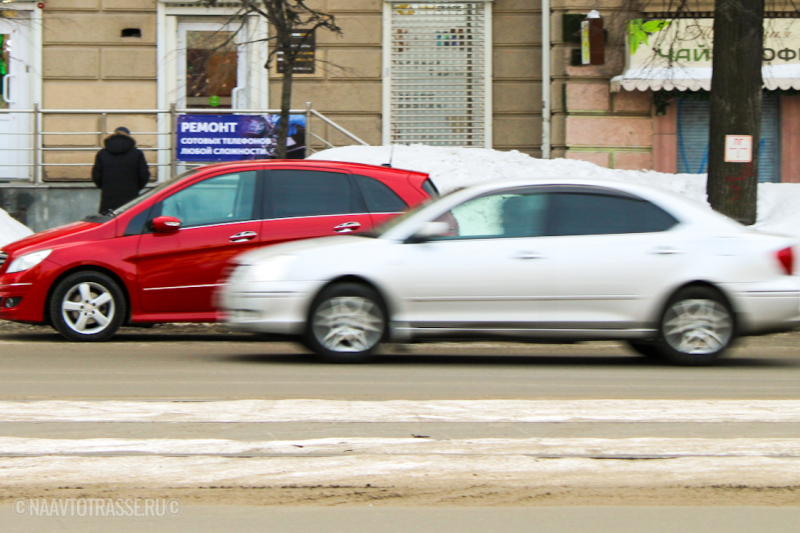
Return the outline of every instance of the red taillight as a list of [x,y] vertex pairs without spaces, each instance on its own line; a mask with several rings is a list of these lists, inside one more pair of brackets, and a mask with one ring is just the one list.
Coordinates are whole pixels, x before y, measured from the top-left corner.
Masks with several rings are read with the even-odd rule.
[[776,254],[777,259],[786,275],[793,275],[794,260],[793,247],[788,247],[778,251]]

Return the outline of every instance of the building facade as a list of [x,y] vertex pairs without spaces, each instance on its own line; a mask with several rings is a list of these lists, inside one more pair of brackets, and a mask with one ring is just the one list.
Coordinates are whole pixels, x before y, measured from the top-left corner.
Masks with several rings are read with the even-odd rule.
[[[335,15],[342,35],[319,30],[314,37],[314,71],[294,74],[293,107],[303,108],[306,102],[369,144],[409,143],[517,150],[531,155],[582,159],[610,168],[703,172],[702,134],[708,111],[702,87],[667,86],[646,77],[631,81],[630,21],[673,19],[664,3],[633,7],[623,0],[575,1],[493,0],[406,2],[382,0],[315,0],[312,5]],[[0,30],[3,41],[0,173],[0,206],[36,230],[80,218],[95,208],[96,193],[89,184],[90,165],[104,135],[123,124],[132,131],[162,181],[174,173],[171,109],[267,110],[279,107],[281,75],[275,67],[264,69],[269,50],[267,25],[260,18],[237,19],[235,3],[209,7],[187,0],[48,0],[44,3],[4,2]],[[790,86],[771,91],[765,101],[769,172],[761,178],[770,181],[800,181],[800,162],[789,149],[800,129],[800,102]],[[597,65],[581,64],[580,23],[590,10],[597,10],[604,23],[604,63]],[[314,132],[335,146],[352,143],[335,129],[320,122]],[[773,13],[792,13],[788,6],[772,6]],[[543,7],[550,12],[543,25]]]

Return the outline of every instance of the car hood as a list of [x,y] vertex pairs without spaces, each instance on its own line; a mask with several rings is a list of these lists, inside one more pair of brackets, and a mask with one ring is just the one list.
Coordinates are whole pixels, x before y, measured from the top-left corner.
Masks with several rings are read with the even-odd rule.
[[79,221],[55,228],[39,232],[4,246],[2,251],[15,256],[23,254],[84,240],[99,240],[113,236],[114,221],[103,223]]

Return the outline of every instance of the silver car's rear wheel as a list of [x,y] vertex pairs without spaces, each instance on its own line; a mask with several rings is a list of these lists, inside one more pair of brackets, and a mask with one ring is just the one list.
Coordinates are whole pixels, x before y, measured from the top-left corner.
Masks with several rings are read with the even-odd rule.
[[306,339],[311,349],[329,360],[337,362],[364,362],[383,339],[386,331],[386,314],[382,301],[375,291],[364,285],[345,283],[326,288],[316,299],[310,313]]
[[735,322],[733,314],[727,302],[717,291],[707,287],[689,287],[678,292],[667,305],[662,317],[660,328],[661,339],[660,346],[663,353],[669,360],[679,363],[699,365],[711,363],[729,347],[735,336]]
[[70,340],[79,341],[101,341],[110,338],[119,328],[125,315],[125,299],[118,285],[110,277],[98,272],[79,272],[64,279],[56,288],[50,301],[50,313],[54,327],[64,336]]

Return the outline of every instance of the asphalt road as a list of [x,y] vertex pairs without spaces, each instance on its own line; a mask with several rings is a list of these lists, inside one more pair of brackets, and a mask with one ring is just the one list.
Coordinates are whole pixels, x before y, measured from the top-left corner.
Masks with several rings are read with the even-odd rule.
[[800,333],[745,339],[713,368],[683,368],[654,363],[634,354],[622,344],[606,342],[569,345],[547,345],[499,343],[437,344],[390,347],[371,365],[331,365],[318,362],[304,350],[291,343],[262,341],[256,336],[220,333],[205,326],[143,330],[130,329],[104,344],[69,343],[47,328],[19,328],[0,323],[0,399],[273,399],[306,398],[358,400],[505,399],[791,399],[800,398]]
[[[613,342],[558,345],[506,343],[436,344],[389,347],[369,365],[333,365],[320,363],[298,346],[203,326],[126,329],[108,344],[70,344],[48,329],[0,324],[0,528],[4,531],[221,531],[297,531],[569,531],[796,531],[800,513],[800,468],[800,425],[796,422],[800,392],[800,333],[745,339],[715,367],[687,368],[656,364]],[[478,421],[489,400],[553,401],[568,410],[570,401],[625,400],[641,408],[643,400],[665,400],[664,409],[683,409],[697,399],[718,406],[732,400],[789,400],[790,417],[782,422],[747,421],[741,408],[731,408],[734,420],[691,421],[692,413],[683,411],[683,421],[612,420],[547,423]],[[302,421],[302,416],[266,424],[213,421],[232,400],[287,400],[291,398],[351,402],[461,400],[474,402],[475,422],[431,421],[400,423],[377,420],[347,421],[347,410],[338,421]],[[14,506],[18,499],[132,498],[179,498],[184,507],[181,516],[148,518],[17,515]],[[208,401],[224,401],[202,420],[129,421],[140,413],[187,405],[201,413]],[[448,457],[418,449],[419,438],[441,446],[469,446],[478,441],[486,449]],[[554,445],[557,457],[508,456],[501,446],[523,445]],[[401,472],[413,463],[439,468],[442,474],[375,475],[372,468]],[[289,442],[290,452],[230,452],[226,446],[269,446]],[[296,452],[322,441],[341,445],[340,449],[297,457]],[[82,402],[109,410],[108,420],[89,421]],[[383,446],[381,439],[394,439],[401,452],[359,451],[358,446]],[[298,478],[296,485],[263,487],[279,472]],[[650,446],[644,455],[631,457],[627,447],[644,441]],[[193,482],[187,478],[204,475],[227,482]],[[36,418],[55,411],[77,413],[56,415],[49,421]],[[685,458],[674,457],[677,446],[686,446]],[[159,444],[168,452],[142,451]],[[329,481],[319,481],[325,467]],[[776,453],[778,443],[789,451]]]

